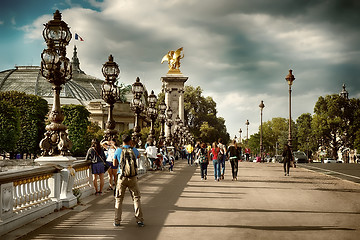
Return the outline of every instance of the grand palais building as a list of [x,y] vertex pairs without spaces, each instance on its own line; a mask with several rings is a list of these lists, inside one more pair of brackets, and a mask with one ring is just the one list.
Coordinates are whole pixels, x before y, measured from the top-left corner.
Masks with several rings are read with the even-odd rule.
[[[105,81],[86,74],[80,69],[80,62],[77,56],[77,50],[75,45],[71,64],[72,62],[72,79],[62,86],[62,89],[60,94],[61,100],[60,99],[61,105],[65,105],[72,104],[85,106],[91,114],[90,117],[90,121],[98,124],[104,130],[107,119],[108,111],[107,104],[101,99],[101,85]],[[53,92],[51,88],[51,84],[42,76],[39,66],[15,66],[14,69],[5,70],[0,72],[0,91],[18,91],[39,96],[45,99],[48,103],[50,110],[53,103]],[[122,103],[119,102],[114,105],[113,116],[116,123],[116,129],[120,132],[133,128],[134,122],[134,115],[130,108],[130,102],[132,98],[131,92],[126,95],[125,94],[126,102]]]

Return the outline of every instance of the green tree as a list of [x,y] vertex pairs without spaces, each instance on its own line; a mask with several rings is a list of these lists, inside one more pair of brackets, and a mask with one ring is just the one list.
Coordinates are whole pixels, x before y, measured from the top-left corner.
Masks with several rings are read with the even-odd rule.
[[63,123],[65,125],[68,127],[69,139],[72,141],[73,145],[71,152],[74,156],[84,156],[90,144],[88,141],[87,134],[88,127],[90,126],[90,121],[88,120],[90,113],[84,106],[80,105],[65,105],[61,107],[65,117]]
[[38,96],[33,95],[29,95],[22,92],[12,91],[7,92],[0,92],[0,100],[6,101],[19,109],[19,113],[20,125],[20,129],[19,138],[17,142],[15,147],[14,152],[24,154],[36,154],[40,151],[39,147],[39,143],[42,138],[45,131],[45,124],[44,120],[46,115],[48,112],[48,106],[46,100],[45,100]]
[[19,137],[20,129],[19,112],[18,108],[15,107],[10,104],[6,101],[2,100],[0,100],[0,154],[4,154],[8,152],[13,152],[14,148],[15,150],[16,143]]
[[314,153],[317,149],[317,142],[315,137],[314,136],[312,126],[312,119],[313,119],[310,113],[304,113],[297,118],[296,123],[297,131],[298,149],[306,153],[310,157],[313,151]]
[[[217,116],[216,104],[212,97],[204,97],[202,94],[202,90],[199,86],[195,88],[192,86],[185,86],[184,101],[184,112],[185,124],[189,127],[190,131],[197,140],[201,138],[204,142],[206,138],[210,142],[217,141],[221,137],[226,144],[230,140],[230,136],[227,132],[224,118]],[[204,129],[209,127],[215,129],[215,134],[212,129],[207,131],[210,135],[205,135],[201,130],[202,125]],[[208,125],[203,125],[206,121]]]
[[330,149],[330,153],[333,158],[336,159],[338,158],[338,149],[342,146],[350,145],[351,138],[347,137],[349,132],[349,125],[354,122],[352,115],[353,110],[350,105],[348,100],[338,95],[328,95],[324,97],[320,96],[316,104],[315,103],[314,114],[312,123],[312,127],[314,130],[315,136],[321,143],[325,148]]
[[[263,147],[265,151],[266,152],[270,152],[271,155],[276,155],[276,151],[279,155],[281,151],[283,149],[283,145],[288,142],[288,119],[283,118],[279,117],[276,117],[271,120],[264,123],[263,124]],[[259,145],[259,140],[257,144]],[[259,148],[259,146],[256,147]]]

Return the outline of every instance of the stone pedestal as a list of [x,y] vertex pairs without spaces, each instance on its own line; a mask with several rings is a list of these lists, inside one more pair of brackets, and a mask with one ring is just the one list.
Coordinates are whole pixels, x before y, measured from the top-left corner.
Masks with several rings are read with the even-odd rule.
[[58,156],[43,156],[34,160],[41,165],[56,165],[61,167],[62,169],[60,173],[60,179],[56,174],[54,177],[50,182],[51,185],[52,183],[60,180],[61,184],[59,185],[53,184],[60,187],[58,189],[53,189],[54,193],[53,192],[51,196],[54,198],[60,198],[63,207],[71,208],[77,204],[77,198],[73,195],[72,190],[74,183],[75,175],[75,171],[72,167],[74,162],[76,158],[69,156],[64,156],[60,155]]
[[[165,93],[165,104],[172,109],[173,113],[173,122],[178,115],[183,122],[184,120],[184,84],[188,79],[188,77],[187,77],[182,74],[168,74],[164,77],[161,77],[161,78],[163,89]],[[165,130],[165,136],[169,136],[169,131],[166,127]]]

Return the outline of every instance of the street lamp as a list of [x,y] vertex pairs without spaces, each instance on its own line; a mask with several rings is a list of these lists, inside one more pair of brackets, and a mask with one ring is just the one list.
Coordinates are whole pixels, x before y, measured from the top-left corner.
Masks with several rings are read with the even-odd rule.
[[248,127],[250,123],[249,124],[249,120],[247,120],[245,124],[247,125],[247,141],[248,139]]
[[104,64],[103,63],[102,72],[105,79],[104,83],[102,84],[101,95],[103,100],[107,103],[109,107],[108,112],[108,119],[106,123],[106,128],[105,132],[104,141],[114,139],[112,138],[117,138],[117,130],[115,130],[116,123],[113,118],[113,109],[115,104],[119,97],[119,91],[116,85],[117,78],[120,72],[118,64],[113,61],[113,57],[111,54],[108,59],[109,61]]
[[155,96],[153,89],[151,93],[148,97],[148,101],[149,105],[147,110],[147,114],[148,116],[151,120],[151,124],[149,138],[151,138],[153,142],[154,137],[155,138],[154,124],[156,117],[157,119],[158,112],[156,108],[157,99],[156,94]]
[[164,129],[165,131],[164,127],[166,126],[164,126],[166,118],[165,112],[167,107],[164,100],[163,101],[159,103],[159,113],[158,117],[161,125],[161,128],[159,140],[160,145],[164,144],[165,139],[164,134],[165,136]]
[[167,145],[172,145],[172,137],[171,128],[173,124],[172,116],[173,114],[172,110],[169,106],[166,113],[167,117],[167,120],[166,120],[168,128],[168,136],[166,138]]
[[[130,105],[131,110],[134,111],[135,115],[135,119],[134,132],[132,136],[132,140],[137,144],[140,139],[141,135],[140,130],[141,132],[141,128],[139,125],[139,117],[141,113],[144,109],[144,106],[141,99],[142,95],[144,91],[144,87],[142,83],[140,81],[139,77],[137,77],[135,82],[132,86],[133,99]],[[138,144],[141,145],[141,142]]]
[[262,133],[263,132],[262,125],[262,115],[263,109],[265,106],[263,102],[263,100],[261,100],[260,106],[259,104],[261,115],[260,113],[261,117],[261,121],[260,134],[260,153],[261,161],[263,160],[263,156],[261,155],[263,155],[262,150],[263,152],[263,148]]
[[240,134],[239,137],[240,145],[241,143],[242,138],[241,140],[242,129],[240,127],[239,134]]
[[41,140],[39,145],[42,151],[42,156],[63,155],[70,155],[69,151],[73,145],[68,138],[67,127],[63,124],[64,116],[61,110],[60,99],[60,92],[62,88],[61,86],[67,82],[72,78],[72,69],[70,61],[66,56],[66,47],[69,43],[72,37],[71,33],[67,24],[61,20],[61,13],[57,9],[53,16],[53,20],[50,20],[48,23],[44,24],[45,27],[42,34],[44,39],[47,44],[47,49],[44,49],[41,55],[41,75],[46,78],[48,82],[52,84],[52,88],[54,97],[53,106],[48,118],[51,123],[46,126],[46,130],[45,137]]
[[288,83],[289,87],[289,122],[288,139],[288,144],[292,149],[292,143],[291,126],[291,94],[292,90],[291,89],[292,84],[295,79],[294,74],[293,76],[292,71],[290,68],[289,73],[285,78]]

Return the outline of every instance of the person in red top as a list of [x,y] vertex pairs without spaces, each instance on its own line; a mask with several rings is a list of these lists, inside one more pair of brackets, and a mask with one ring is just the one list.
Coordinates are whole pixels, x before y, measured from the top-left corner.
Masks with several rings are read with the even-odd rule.
[[220,151],[220,147],[219,149],[216,142],[215,141],[212,145],[211,152],[211,156],[213,161],[214,169],[214,173],[215,181],[219,181],[221,176],[220,169],[220,162],[217,158]]

